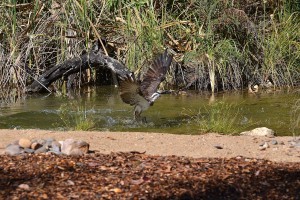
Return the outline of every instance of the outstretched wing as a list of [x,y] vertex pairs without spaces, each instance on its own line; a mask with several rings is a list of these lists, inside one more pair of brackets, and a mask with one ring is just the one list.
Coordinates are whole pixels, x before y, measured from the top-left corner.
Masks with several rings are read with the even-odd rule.
[[138,102],[140,98],[140,94],[139,96],[140,90],[139,86],[136,82],[133,74],[127,74],[126,77],[120,77],[120,94],[121,98],[123,101],[124,102],[131,105],[136,105]]
[[165,76],[171,64],[172,60],[172,56],[168,54],[167,49],[166,49],[164,53],[160,55],[155,59],[154,59],[152,64],[151,66],[145,74],[143,80],[140,85],[140,90],[145,98],[149,101],[150,101],[150,97],[156,92],[159,85],[165,78]]

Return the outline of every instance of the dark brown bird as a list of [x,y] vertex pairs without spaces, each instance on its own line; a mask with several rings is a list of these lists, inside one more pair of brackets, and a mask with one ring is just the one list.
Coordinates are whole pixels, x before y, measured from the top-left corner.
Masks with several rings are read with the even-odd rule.
[[169,55],[166,48],[163,54],[162,54],[157,57],[152,61],[152,65],[150,67],[144,75],[142,81],[137,81],[133,73],[125,75],[127,77],[120,77],[120,95],[123,101],[124,102],[134,107],[134,119],[137,121],[146,120],[141,118],[141,113],[146,110],[153,105],[155,100],[160,96],[160,92],[157,90],[159,85],[165,78],[167,71],[168,71],[172,61],[172,55]]

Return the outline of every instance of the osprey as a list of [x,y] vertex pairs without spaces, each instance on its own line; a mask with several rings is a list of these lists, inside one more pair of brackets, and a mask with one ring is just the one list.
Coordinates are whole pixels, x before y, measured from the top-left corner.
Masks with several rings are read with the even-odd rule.
[[146,110],[153,105],[155,100],[159,97],[161,93],[157,91],[159,85],[165,78],[167,72],[171,64],[172,60],[172,56],[168,54],[167,49],[160,55],[153,60],[151,65],[147,71],[144,75],[142,81],[137,81],[135,78],[133,73],[128,74],[124,77],[120,77],[120,94],[121,98],[125,103],[129,104],[134,107],[134,119],[137,121],[141,121],[141,113]]

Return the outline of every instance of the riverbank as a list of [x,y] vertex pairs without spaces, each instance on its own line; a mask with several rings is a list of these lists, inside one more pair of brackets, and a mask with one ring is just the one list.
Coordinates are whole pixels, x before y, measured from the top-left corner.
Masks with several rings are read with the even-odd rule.
[[[138,152],[150,155],[171,156],[169,155],[183,156],[197,158],[234,158],[239,156],[260,159],[265,159],[276,162],[300,162],[300,147],[295,147],[290,144],[296,139],[291,136],[277,137],[271,138],[267,137],[247,136],[234,136],[222,135],[213,133],[201,135],[180,135],[157,133],[129,132],[109,132],[87,131],[56,131],[29,129],[30,130],[16,130],[2,129],[0,132],[0,154],[4,154],[5,148],[8,144],[21,138],[38,139],[54,138],[58,141],[70,138],[86,141],[90,144],[90,150],[101,153],[106,154],[113,152]],[[260,146],[266,142],[270,145],[265,149]]]

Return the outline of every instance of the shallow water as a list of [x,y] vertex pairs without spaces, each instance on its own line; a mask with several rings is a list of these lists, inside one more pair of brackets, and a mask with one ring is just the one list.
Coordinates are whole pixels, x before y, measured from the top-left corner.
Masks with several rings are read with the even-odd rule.
[[21,99],[12,98],[11,101],[2,99],[0,103],[0,128],[20,128],[25,129],[29,128],[50,129],[62,130],[72,128],[82,120],[80,119],[85,117],[94,123],[93,130],[128,131],[132,131],[165,132],[183,134],[198,134],[204,131],[203,125],[211,124],[212,129],[206,128],[205,131],[213,131],[214,123],[233,119],[233,130],[237,132],[263,126],[273,129],[279,135],[285,135],[300,134],[300,128],[295,126],[295,121],[299,119],[300,115],[298,111],[293,113],[296,101],[300,99],[300,92],[295,90],[290,92],[286,91],[267,92],[257,95],[249,94],[246,92],[222,93],[216,94],[213,98],[211,95],[197,94],[192,92],[187,96],[177,96],[170,94],[163,95],[156,101],[154,106],[142,114],[147,118],[147,124],[138,124],[133,121],[133,107],[123,103],[119,97],[117,88],[110,86],[102,86],[83,91],[78,94],[68,95],[28,95]]

